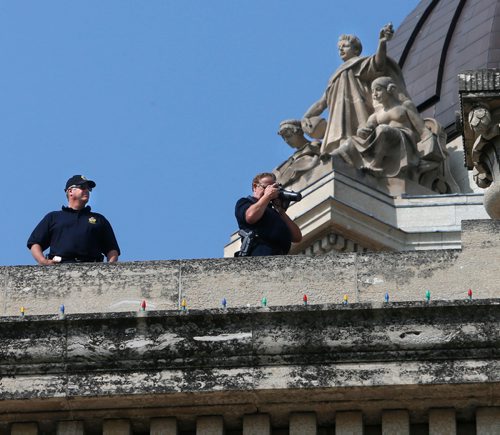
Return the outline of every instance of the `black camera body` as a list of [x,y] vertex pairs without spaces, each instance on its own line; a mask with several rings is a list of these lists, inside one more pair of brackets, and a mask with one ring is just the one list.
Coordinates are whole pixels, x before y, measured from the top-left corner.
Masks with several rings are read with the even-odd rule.
[[279,189],[279,193],[278,197],[281,203],[282,207],[286,210],[287,210],[291,202],[297,202],[301,200],[303,196],[299,193],[284,189],[280,184]]
[[283,201],[287,201],[292,202],[292,201],[297,202],[301,201],[302,197],[300,193],[288,190],[286,190],[282,187],[280,186],[279,194],[279,198]]

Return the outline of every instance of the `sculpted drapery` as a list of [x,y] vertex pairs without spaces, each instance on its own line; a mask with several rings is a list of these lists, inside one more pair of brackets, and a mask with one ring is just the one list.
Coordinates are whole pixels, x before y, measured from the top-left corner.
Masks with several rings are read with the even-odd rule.
[[350,58],[340,66],[330,79],[325,92],[327,106],[329,111],[329,115],[321,152],[325,154],[331,154],[340,144],[344,140],[355,135],[358,127],[365,124],[374,109],[371,94],[371,82],[376,78],[382,76],[391,76],[399,85],[399,89],[405,90],[402,75],[398,66],[394,60],[386,57],[384,68],[378,68],[375,56]]

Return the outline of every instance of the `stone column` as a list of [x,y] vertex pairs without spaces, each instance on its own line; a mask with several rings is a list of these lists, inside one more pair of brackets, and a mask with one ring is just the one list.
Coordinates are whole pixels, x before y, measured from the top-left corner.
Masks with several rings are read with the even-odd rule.
[[178,435],[178,431],[177,422],[176,418],[155,418],[150,420],[150,435]]
[[431,409],[429,413],[429,435],[456,435],[456,417],[454,409]]
[[197,421],[196,434],[199,435],[224,435],[224,422],[222,416],[201,416],[203,417],[198,417]]
[[409,413],[405,410],[391,410],[389,411],[384,411],[382,415],[382,435],[410,435]]
[[103,427],[103,435],[132,435],[130,420],[111,419],[109,420],[104,420]]
[[292,413],[290,417],[289,428],[289,435],[317,435],[317,428],[316,413]]
[[58,422],[57,429],[57,435],[83,435],[85,434],[83,421],[62,421]]
[[245,415],[243,421],[243,435],[271,435],[271,430],[270,419],[268,414],[254,414],[250,415]]
[[38,433],[38,427],[37,423],[32,422],[34,423],[16,423],[12,424],[11,429],[11,435],[37,435]]
[[486,407],[482,408],[478,408],[476,412],[476,430],[478,435],[496,435],[500,434],[500,407]]
[[348,412],[337,412],[335,419],[335,435],[363,435],[364,432],[362,412],[358,411],[350,411]]

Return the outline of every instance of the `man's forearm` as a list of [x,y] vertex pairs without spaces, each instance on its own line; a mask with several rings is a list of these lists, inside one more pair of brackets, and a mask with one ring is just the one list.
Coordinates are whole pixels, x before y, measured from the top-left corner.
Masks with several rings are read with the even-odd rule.
[[43,256],[43,251],[41,245],[37,244],[33,244],[30,249],[32,255],[39,265],[48,265],[56,263],[52,260],[46,259],[44,255]]
[[246,210],[245,217],[246,222],[251,225],[256,223],[262,218],[267,207],[270,201],[270,197],[262,196],[257,202],[253,204]]
[[292,242],[297,243],[301,241],[302,239],[302,234],[300,229],[296,223],[289,217],[284,209],[279,209],[279,213],[281,217],[284,221],[289,229],[291,233],[291,236]]

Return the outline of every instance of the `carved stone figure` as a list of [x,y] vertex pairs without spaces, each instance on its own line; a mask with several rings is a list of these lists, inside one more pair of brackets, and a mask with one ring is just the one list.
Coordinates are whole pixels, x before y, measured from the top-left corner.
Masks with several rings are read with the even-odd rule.
[[403,172],[415,172],[419,163],[419,158],[417,152],[417,142],[427,139],[432,133],[426,127],[411,103],[407,98],[403,100],[399,97],[395,83],[390,77],[379,77],[372,82],[372,97],[375,107],[375,111],[368,119],[365,125],[361,125],[357,131],[357,135],[350,138],[333,153],[340,153],[344,147],[354,146],[361,155],[363,161],[361,168],[376,176],[394,177]]
[[276,175],[278,180],[285,186],[291,184],[299,178],[303,174],[311,170],[319,164],[320,146],[320,142],[315,141],[311,142],[304,137],[304,133],[302,129],[300,120],[285,120],[280,123],[280,127],[278,133],[288,145],[297,150],[292,156],[273,171]]
[[484,206],[489,216],[495,219],[500,219],[500,69],[481,69],[461,72],[458,76],[461,107],[461,116],[460,125],[464,142],[465,163],[468,169],[473,170],[473,177],[477,185],[481,188],[486,189],[484,195]]
[[488,188],[485,194],[484,203],[486,209],[491,218],[500,219],[500,188],[499,184],[500,176],[500,164],[499,160],[500,150],[500,108],[491,113],[487,104],[481,101],[469,112],[468,121],[476,136],[472,151],[472,159],[474,167],[473,172],[473,177],[477,185],[482,188]]
[[378,49],[375,55],[367,57],[361,57],[362,45],[360,39],[353,35],[341,35],[338,44],[339,54],[344,62],[331,77],[324,93],[321,98],[310,107],[304,115],[302,125],[305,132],[309,135],[314,134],[311,118],[318,116],[328,108],[329,114],[321,150],[322,154],[331,154],[342,142],[356,134],[357,128],[365,123],[373,112],[373,108],[370,87],[372,81],[379,76],[391,76],[402,92],[406,93],[404,82],[400,69],[396,62],[386,55],[386,42],[392,38],[394,30],[391,23],[380,30]]
[[[486,103],[480,102],[474,106],[472,110],[469,112],[468,121],[476,136],[472,151],[472,160],[474,165],[473,176],[478,186],[482,188],[486,188],[490,186],[494,179],[494,173],[497,166],[493,164],[488,157],[487,146],[491,140],[500,135],[500,127],[498,123],[500,110],[496,110],[493,116]],[[493,117],[497,121],[493,123]]]
[[358,128],[357,133],[341,144],[332,154],[341,156],[346,162],[377,177],[394,177],[401,176],[419,183],[439,193],[448,193],[457,192],[458,188],[445,162],[446,156],[446,137],[442,128],[436,121],[429,119],[424,122],[413,103],[397,86],[392,77],[379,77],[372,82],[372,99],[375,111],[368,119],[366,123]]
[[[302,121],[303,130],[313,138],[322,138],[321,155],[340,156],[349,166],[362,170],[378,178],[393,178],[397,177],[417,183],[437,193],[456,193],[459,188],[450,172],[447,160],[446,135],[441,125],[432,119],[423,120],[408,94],[402,73],[397,63],[386,55],[386,42],[393,37],[393,27],[390,23],[381,29],[376,55],[365,57],[360,56],[362,48],[360,40],[355,35],[342,35],[338,41],[339,53],[344,62],[332,76],[322,97],[307,110]],[[325,127],[318,121],[319,115],[327,108],[329,113]]]

